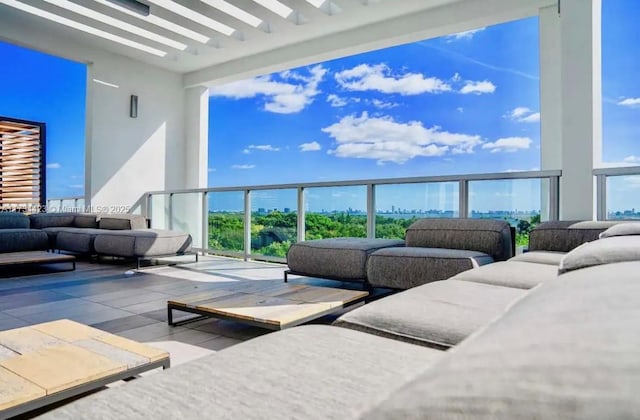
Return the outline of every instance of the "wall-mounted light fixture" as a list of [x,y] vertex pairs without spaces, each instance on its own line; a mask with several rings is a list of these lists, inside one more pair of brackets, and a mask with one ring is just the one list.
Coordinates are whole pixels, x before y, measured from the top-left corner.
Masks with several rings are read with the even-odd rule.
[[133,118],[137,118],[138,112],[138,96],[136,95],[131,95],[130,98],[130,117]]

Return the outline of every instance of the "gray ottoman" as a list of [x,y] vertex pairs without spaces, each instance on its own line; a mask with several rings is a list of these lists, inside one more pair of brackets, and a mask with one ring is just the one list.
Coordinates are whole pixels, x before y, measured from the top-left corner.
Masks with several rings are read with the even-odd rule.
[[367,264],[367,278],[370,286],[398,289],[407,289],[427,283],[446,279],[464,271],[494,262],[492,257],[481,252],[455,249],[411,247],[394,247],[378,250],[371,255]]
[[95,250],[98,255],[112,256],[130,258],[137,258],[139,263],[141,259],[147,259],[153,257],[176,255],[188,253],[191,251],[192,240],[191,236],[187,233],[176,231],[157,229],[137,229],[133,230],[101,230],[99,234],[95,237],[94,246]]
[[370,254],[382,248],[403,246],[404,241],[400,240],[356,238],[333,238],[326,239],[303,241],[292,245],[287,254],[287,262],[289,269],[285,274],[285,281],[287,281],[287,274],[295,274],[314,277],[366,283],[366,267],[368,258]]

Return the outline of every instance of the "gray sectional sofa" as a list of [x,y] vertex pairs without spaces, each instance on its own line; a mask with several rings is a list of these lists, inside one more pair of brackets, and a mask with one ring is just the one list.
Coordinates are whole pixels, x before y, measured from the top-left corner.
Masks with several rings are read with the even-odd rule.
[[511,227],[506,221],[483,219],[419,219],[408,228],[404,240],[349,238],[339,238],[303,241],[292,245],[287,253],[287,262],[289,269],[285,274],[285,282],[290,274],[347,281],[360,282],[369,287],[380,287],[394,289],[407,289],[423,284],[448,278],[458,273],[496,261],[503,261],[513,256],[515,245]]
[[56,250],[92,256],[111,256],[137,259],[139,267],[140,260],[154,257],[190,253],[192,238],[188,233],[168,230],[148,229],[146,220],[142,215],[124,214],[45,213],[38,213],[29,215],[13,212],[0,212],[0,253],[39,250]]
[[[592,229],[571,228],[573,223],[562,226],[542,225],[532,233],[534,247],[547,240],[554,244],[553,251],[534,249],[529,256],[474,268],[447,280],[429,283],[379,300],[343,315],[333,326],[307,325],[262,336],[189,363],[79,400],[42,416],[46,419],[140,419],[144,418],[289,419],[468,419],[560,418],[565,419],[624,419],[640,417],[640,305],[640,224],[622,224],[607,230],[599,223]],[[376,332],[337,327],[353,320],[352,314],[377,306],[380,313],[397,313],[424,342],[439,342],[456,346],[447,351],[407,343],[399,334],[385,336],[382,318]],[[575,237],[594,235],[596,230],[604,231],[602,238],[579,244]],[[567,243],[578,247],[566,252]],[[395,320],[385,327],[397,328]]]

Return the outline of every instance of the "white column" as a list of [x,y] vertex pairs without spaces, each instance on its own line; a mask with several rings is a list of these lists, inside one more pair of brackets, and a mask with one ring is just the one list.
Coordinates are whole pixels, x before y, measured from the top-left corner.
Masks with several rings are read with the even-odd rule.
[[203,188],[207,187],[208,181],[208,133],[209,111],[209,90],[205,87],[188,88],[185,92],[185,165],[185,188]]
[[561,59],[561,108],[562,144],[561,159],[563,171],[560,188],[560,219],[595,219],[594,180],[591,169],[601,162],[602,133],[601,50],[601,0],[562,0],[560,15],[561,37],[560,41]]
[[[540,92],[541,133],[540,137],[541,155],[541,170],[554,170],[562,168],[562,73],[561,68],[562,56],[560,43],[561,35],[561,24],[557,6],[552,6],[540,9],[539,18]],[[548,220],[549,187],[546,183],[542,185],[541,195],[542,220]]]

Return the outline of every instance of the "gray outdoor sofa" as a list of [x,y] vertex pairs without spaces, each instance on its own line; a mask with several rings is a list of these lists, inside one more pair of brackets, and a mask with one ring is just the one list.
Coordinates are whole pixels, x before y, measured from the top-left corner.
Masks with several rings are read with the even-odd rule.
[[[640,401],[636,396],[640,385],[640,284],[637,273],[640,268],[640,225],[623,224],[606,230],[603,238],[586,243],[563,255],[556,267],[547,260],[527,263],[555,268],[555,275],[540,279],[540,284],[528,290],[462,280],[449,280],[427,284],[398,294],[416,294],[416,299],[429,298],[426,289],[451,281],[458,289],[441,301],[453,304],[457,296],[474,294],[478,285],[515,290],[495,316],[475,323],[473,331],[447,352],[346,328],[321,325],[303,326],[258,337],[203,358],[79,400],[42,416],[47,419],[140,419],[144,418],[289,419],[391,419],[406,418],[459,419],[467,418],[496,419],[532,418],[593,419],[624,419],[640,417]],[[437,322],[448,325],[458,316],[453,310]],[[426,308],[438,299],[438,292],[425,301]],[[364,306],[383,304],[397,294]],[[471,269],[477,271],[510,261]],[[566,228],[555,235],[572,235]],[[443,309],[442,305],[432,307],[434,313]],[[388,309],[397,312],[399,304]],[[463,292],[465,283],[471,292]]]
[[512,230],[506,221],[486,219],[425,219],[418,220],[406,229],[405,240],[352,238],[339,238],[303,241],[292,245],[287,255],[289,270],[285,272],[285,282],[289,274],[356,282],[361,282],[369,287],[381,287],[395,289],[407,289],[426,283],[446,279],[458,273],[496,261],[504,261],[514,255],[514,238]]
[[146,220],[142,215],[124,214],[54,213],[38,213],[27,215],[16,212],[0,212],[0,253],[11,252],[43,250],[56,250],[91,256],[110,256],[136,259],[139,265],[141,260],[157,257],[190,253],[193,239],[188,233],[170,230],[148,229]]

